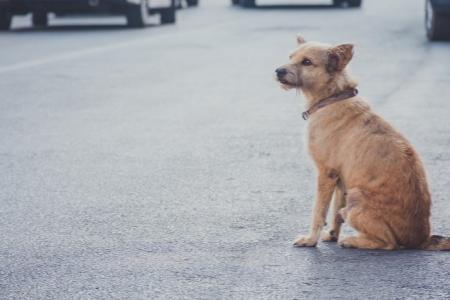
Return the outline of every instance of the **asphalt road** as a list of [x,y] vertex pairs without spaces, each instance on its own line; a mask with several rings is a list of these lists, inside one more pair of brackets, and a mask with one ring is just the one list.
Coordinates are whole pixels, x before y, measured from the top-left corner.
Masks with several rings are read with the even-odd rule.
[[176,26],[150,26],[143,30],[125,29],[121,18],[52,20],[48,30],[31,30],[28,18],[15,18],[13,31],[0,35],[0,299],[405,299],[450,299],[450,253],[415,251],[384,252],[342,249],[334,244],[320,244],[314,249],[293,248],[290,243],[298,234],[308,232],[315,186],[314,170],[305,150],[303,137],[306,123],[300,117],[304,102],[300,94],[282,91],[273,80],[274,69],[285,62],[299,32],[308,39],[333,43],[350,42],[355,43],[355,57],[350,67],[360,82],[360,92],[380,114],[389,120],[409,138],[421,154],[427,169],[433,196],[433,233],[450,235],[450,43],[427,43],[423,28],[423,1],[365,1],[362,9],[297,8],[245,10],[231,7],[226,0],[204,0],[199,8],[180,11]]

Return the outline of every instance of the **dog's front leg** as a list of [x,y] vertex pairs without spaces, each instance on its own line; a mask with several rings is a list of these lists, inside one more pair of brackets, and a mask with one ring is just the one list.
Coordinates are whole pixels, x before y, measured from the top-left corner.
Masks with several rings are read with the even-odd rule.
[[304,246],[312,247],[316,245],[323,227],[325,226],[327,213],[329,208],[332,196],[337,183],[338,178],[336,172],[327,170],[328,171],[319,171],[317,191],[315,204],[314,206],[312,222],[309,235],[305,236],[301,236],[296,239],[293,246],[305,247]]
[[332,215],[331,228],[322,232],[322,241],[329,242],[337,242],[340,233],[340,229],[343,222],[342,216],[339,213],[340,210],[345,207],[346,202],[345,199],[345,188],[338,183],[338,185],[335,190],[334,195],[334,201],[333,199],[334,204],[331,210]]

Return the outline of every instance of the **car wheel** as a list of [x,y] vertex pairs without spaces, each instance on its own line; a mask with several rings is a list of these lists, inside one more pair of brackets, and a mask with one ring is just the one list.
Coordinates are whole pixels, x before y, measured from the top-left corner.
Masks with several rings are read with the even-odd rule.
[[188,6],[198,6],[199,1],[197,0],[186,0]]
[[48,24],[48,16],[46,12],[34,12],[32,15],[32,22],[33,26],[38,27],[46,27]]
[[362,3],[362,0],[333,0],[333,4],[334,6],[345,7],[360,7]]
[[173,5],[169,8],[165,9],[161,11],[160,18],[161,24],[171,24],[176,22],[176,10],[174,5]]
[[251,8],[251,7],[255,7],[256,5],[255,0],[240,0],[240,2],[239,2],[242,7]]
[[0,30],[9,30],[11,25],[12,17],[11,13],[8,10],[4,9],[0,9]]
[[427,0],[425,10],[425,24],[426,32],[428,39],[432,41],[437,40],[442,40],[450,38],[450,16],[440,15],[436,11],[433,7],[431,1]]
[[231,0],[232,5],[236,5],[240,4],[240,0]]
[[148,5],[147,0],[141,0],[139,4],[128,4],[128,10],[126,15],[128,28],[129,27],[136,28],[141,28],[146,26],[146,24],[148,16]]

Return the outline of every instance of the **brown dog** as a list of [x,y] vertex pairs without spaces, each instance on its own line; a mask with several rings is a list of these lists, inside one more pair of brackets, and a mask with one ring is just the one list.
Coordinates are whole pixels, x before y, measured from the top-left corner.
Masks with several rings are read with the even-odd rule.
[[[450,238],[438,236],[430,236],[430,212],[431,200],[424,169],[417,153],[407,140],[389,124],[371,110],[367,103],[357,96],[356,82],[352,80],[345,69],[353,55],[353,45],[345,44],[334,47],[298,38],[299,47],[290,57],[290,63],[281,67],[276,70],[277,78],[285,89],[295,88],[301,90],[305,96],[308,111],[304,113],[304,119],[309,118],[308,136],[309,140],[309,151],[315,163],[318,173],[317,193],[310,234],[299,238],[295,241],[294,246],[315,246],[323,229],[333,193],[334,197],[333,221],[331,229],[323,234],[323,241],[338,241],[342,247],[373,249],[390,249],[411,248],[431,250],[450,250]],[[339,239],[340,226],[344,221],[358,231],[359,235]]]

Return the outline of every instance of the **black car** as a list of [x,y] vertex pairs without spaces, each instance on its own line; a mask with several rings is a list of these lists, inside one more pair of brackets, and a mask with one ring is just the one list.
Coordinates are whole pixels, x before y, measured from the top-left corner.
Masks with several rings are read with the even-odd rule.
[[122,15],[126,16],[128,27],[144,27],[146,24],[146,20],[149,14],[161,14],[161,23],[174,23],[176,11],[175,4],[175,0],[0,0],[0,30],[9,30],[13,15],[24,15],[30,13],[32,14],[32,21],[33,25],[42,27],[48,25],[48,13],[54,13],[59,15],[76,14],[93,14]]
[[[336,6],[361,7],[362,0],[333,0],[333,5]],[[240,5],[244,7],[255,7],[256,5],[256,0],[231,0],[232,5]],[[280,5],[284,4],[282,0],[279,1]],[[314,0],[311,0],[311,4],[314,4]]]
[[425,11],[425,25],[427,36],[429,40],[437,40],[450,39],[450,0],[426,0]]

